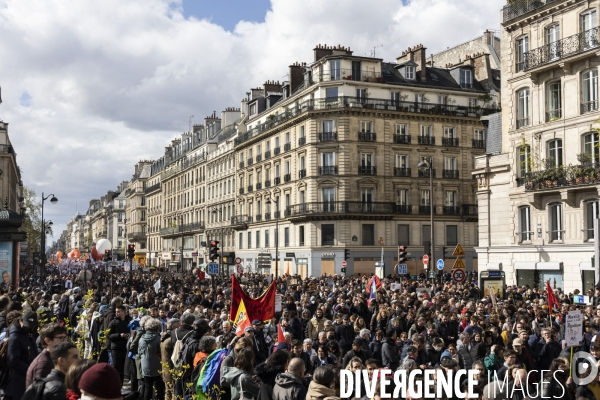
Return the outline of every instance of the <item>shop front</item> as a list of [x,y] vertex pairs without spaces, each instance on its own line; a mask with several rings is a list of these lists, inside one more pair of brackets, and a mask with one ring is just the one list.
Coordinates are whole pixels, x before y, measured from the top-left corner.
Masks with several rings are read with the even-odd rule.
[[541,288],[545,287],[545,282],[549,281],[552,288],[563,288],[563,262],[515,262],[514,267],[516,274],[518,286],[528,285],[531,287],[536,287]]
[[591,262],[580,262],[579,266],[581,275],[582,283],[582,293],[585,294],[588,290],[592,290],[595,286],[595,273],[594,268]]

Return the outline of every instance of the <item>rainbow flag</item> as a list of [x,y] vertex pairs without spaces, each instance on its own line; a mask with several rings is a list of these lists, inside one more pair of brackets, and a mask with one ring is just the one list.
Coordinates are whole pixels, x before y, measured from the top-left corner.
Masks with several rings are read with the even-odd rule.
[[197,400],[219,400],[221,397],[223,392],[220,388],[220,369],[222,361],[227,355],[227,349],[220,349],[212,352],[206,359],[200,372],[196,387]]

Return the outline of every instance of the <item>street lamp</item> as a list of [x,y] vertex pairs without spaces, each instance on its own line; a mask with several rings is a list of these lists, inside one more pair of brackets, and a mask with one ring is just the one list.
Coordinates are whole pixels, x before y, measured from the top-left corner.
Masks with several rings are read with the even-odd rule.
[[180,219],[179,230],[180,228],[181,236],[180,259],[181,272],[183,275],[184,270],[183,259],[184,243],[184,239],[183,218],[183,214],[178,214],[180,215],[175,216]]
[[226,275],[224,269],[223,262],[222,264],[223,254],[223,249],[224,245],[223,236],[222,215],[222,209],[218,208],[214,207],[211,212],[216,215],[217,211],[221,216],[221,220],[220,226],[221,224],[220,230],[221,254],[219,258],[219,270],[220,270],[223,277],[227,276]]
[[278,263],[279,259],[278,250],[278,245],[279,241],[278,237],[278,233],[279,211],[279,202],[278,198],[274,199],[272,199],[269,197],[265,203],[271,205],[271,201],[275,202],[276,206],[275,217],[276,221],[275,234],[276,256],[275,275],[275,279],[279,278],[278,277]]
[[41,215],[42,219],[41,240],[41,255],[40,259],[41,261],[41,265],[40,269],[42,278],[42,286],[45,276],[44,272],[46,260],[45,244],[46,232],[46,225],[44,219],[44,202],[49,199],[52,204],[57,204],[58,200],[53,193],[45,197],[43,192],[42,194]]
[[434,223],[434,204],[433,181],[433,157],[421,157],[421,162],[417,165],[418,169],[422,172],[429,171],[430,185],[430,226],[431,224],[430,233],[430,247],[431,255],[430,260],[428,266],[431,271],[432,269],[432,265],[436,262],[435,259]]

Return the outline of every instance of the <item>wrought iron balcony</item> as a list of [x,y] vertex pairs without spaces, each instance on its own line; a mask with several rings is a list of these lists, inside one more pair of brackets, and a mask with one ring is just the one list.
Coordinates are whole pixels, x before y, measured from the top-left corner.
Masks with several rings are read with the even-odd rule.
[[517,129],[519,129],[530,125],[530,119],[529,117],[525,117],[523,118],[518,118],[516,121],[516,125]]
[[587,164],[573,165],[547,168],[542,170],[530,172],[524,177],[517,178],[517,186],[525,186],[525,191],[537,191],[562,188],[591,185],[596,185],[600,183],[600,165]]
[[298,146],[302,146],[302,145],[306,144],[306,137],[300,137],[298,140]]
[[284,177],[284,182],[286,183],[291,181],[291,174],[287,173],[289,174],[285,174]]
[[281,180],[281,178],[279,177],[275,177],[274,180],[274,184],[275,186],[280,184]]
[[562,60],[566,58],[598,48],[600,45],[599,35],[600,27],[596,27],[591,29],[562,39],[557,41],[529,51],[524,54],[524,61],[523,70],[526,71],[548,64]]
[[323,166],[319,167],[319,174],[322,175],[335,175],[338,173],[338,169],[337,166]]
[[418,137],[418,144],[430,145],[434,145],[435,143],[435,137],[433,136],[427,136],[421,135],[419,136]]
[[385,214],[406,213],[411,213],[406,206],[399,206],[394,203],[388,202],[376,202],[340,201],[333,201],[329,202],[317,202],[297,204],[288,207],[283,214],[287,217],[292,217],[310,214],[345,214],[350,213],[354,214],[381,213]]
[[453,170],[443,169],[443,178],[454,179],[458,179],[459,177],[459,170]]
[[592,100],[594,101],[590,101],[581,103],[581,114],[582,114],[588,113],[594,111],[598,111],[598,100]]
[[231,217],[231,224],[234,228],[234,230],[236,226],[239,229],[245,229],[247,228],[248,218],[246,215],[237,215]]
[[274,148],[274,154],[275,156],[280,154],[280,147],[278,146]]
[[368,82],[374,82],[379,83],[383,82],[382,79],[381,72],[370,71],[366,70],[362,70],[346,69],[339,68],[335,69],[332,69],[328,71],[314,76],[314,80],[320,82],[327,81],[348,80]]
[[270,180],[266,180],[264,185],[265,187],[266,188],[272,187],[271,186],[271,182]]
[[262,184],[261,182],[257,182],[256,186],[256,190],[261,190],[262,188]]
[[128,233],[127,238],[128,236],[128,240],[136,242],[139,241],[145,240],[146,238],[146,233],[140,232],[131,232],[133,233]]
[[301,179],[306,177],[306,169],[303,169],[299,170],[299,178]]
[[249,193],[253,192],[253,185],[249,185],[247,188],[247,192]]
[[452,147],[457,147],[459,143],[459,139],[457,138],[448,138],[444,137],[443,139],[442,137],[442,144],[443,146]]
[[411,136],[409,135],[401,135],[395,134],[394,133],[393,138],[394,143],[399,144],[410,144],[411,142]]
[[507,22],[527,13],[536,9],[540,8],[558,0],[516,0],[508,4],[503,7],[503,22]]
[[244,194],[244,188],[240,188],[239,190],[239,194],[241,195]]
[[476,139],[472,140],[472,147],[475,148],[479,148],[484,149],[485,147],[485,141],[483,140],[479,140]]
[[552,122],[556,120],[558,120],[562,118],[562,109],[556,109],[554,110],[553,110],[546,112],[546,122]]
[[266,221],[270,221],[271,219],[271,214],[272,213],[269,212],[265,213],[264,218],[265,216],[264,220]]
[[161,184],[159,183],[157,184],[156,184],[146,188],[145,190],[145,194],[148,194],[161,189]]
[[284,152],[286,152],[290,150],[291,150],[291,143],[285,143],[284,146]]
[[256,161],[257,163],[262,161],[262,154],[258,154],[256,157]]
[[249,158],[247,161],[247,165],[249,166],[253,164],[253,158]]
[[479,215],[478,214],[478,205],[467,204],[463,204],[462,207],[462,215],[475,216]]
[[280,211],[275,211],[274,214],[274,218],[280,218]]
[[372,142],[376,141],[376,133],[368,132],[359,132],[358,135],[358,139],[359,141],[368,142]]
[[270,158],[271,156],[271,152],[272,151],[268,150],[266,151],[265,151],[264,155],[264,159],[266,160]]
[[377,168],[372,166],[359,166],[358,169],[358,174],[363,175],[376,175],[377,173]]
[[395,169],[394,167],[394,176],[399,177],[410,177],[411,175],[411,168],[400,167],[396,167]]
[[323,132],[319,134],[319,140],[320,142],[335,141],[337,140],[337,132]]
[[257,214],[255,217],[255,221],[258,222],[262,221],[262,216],[261,214]]
[[412,212],[412,206],[408,205],[396,205],[395,208],[395,213],[398,214],[411,214]]
[[460,207],[456,206],[443,206],[443,214],[446,215],[460,215]]
[[[427,169],[422,171],[420,170],[418,170],[418,177],[424,177],[429,178],[430,176],[430,171],[431,170]],[[433,176],[435,179],[436,175],[435,169],[433,169],[433,170]]]
[[[419,214],[425,214],[429,215],[431,212],[431,207],[429,206],[420,205],[419,208]],[[434,215],[435,213],[435,208],[434,210]]]

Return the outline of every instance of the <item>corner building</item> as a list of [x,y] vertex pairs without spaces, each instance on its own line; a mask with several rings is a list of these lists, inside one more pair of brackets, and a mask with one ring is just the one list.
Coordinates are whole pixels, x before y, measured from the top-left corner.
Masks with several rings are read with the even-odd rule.
[[[350,48],[320,46],[315,47],[313,64],[295,63],[288,68],[290,80],[282,83],[269,81],[259,88],[251,89],[242,103],[243,119],[234,142],[237,165],[236,215],[231,218],[231,226],[236,232],[236,256],[242,258],[245,271],[258,271],[258,253],[269,253],[272,260],[271,273],[275,274],[276,240],[278,244],[278,276],[287,273],[308,276],[340,274],[346,249],[350,256],[346,274],[372,273],[383,252],[386,274],[390,274],[396,262],[399,244],[407,246],[412,258],[408,265],[409,275],[423,273],[422,256],[431,236],[430,209],[434,198],[436,259],[445,248],[447,256],[459,242],[465,249],[467,270],[476,269],[477,219],[476,183],[471,174],[475,157],[485,153],[485,132],[480,117],[495,111],[496,105],[480,82],[490,67],[483,62],[476,68],[476,58],[483,55],[466,57],[464,62],[442,68],[426,66],[426,48],[420,45],[406,51],[393,63],[370,57],[354,56]],[[434,194],[429,191],[429,171],[422,172],[416,167],[423,157],[433,157]],[[453,260],[447,260],[445,270],[451,271]]]
[[598,145],[598,132],[593,129],[599,116],[598,99],[598,74],[600,42],[598,32],[599,2],[578,0],[517,1],[505,6],[502,12],[501,56],[502,60],[502,110],[501,151],[497,154],[477,157],[474,175],[478,178],[480,246],[477,250],[482,271],[505,271],[506,283],[542,287],[548,279],[553,286],[571,292],[576,289],[587,291],[594,286],[594,273],[591,261],[594,241],[593,220],[598,217],[598,194],[600,153]]

